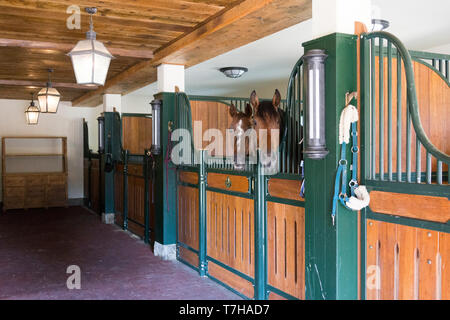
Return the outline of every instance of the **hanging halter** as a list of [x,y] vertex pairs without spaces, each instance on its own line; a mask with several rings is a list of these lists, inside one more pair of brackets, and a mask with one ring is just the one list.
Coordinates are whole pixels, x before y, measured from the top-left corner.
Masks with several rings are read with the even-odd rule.
[[[357,130],[358,112],[354,105],[350,105],[351,100],[356,97],[356,93],[352,93],[349,98],[347,93],[346,98],[346,106],[341,114],[339,129],[339,143],[342,145],[341,150],[341,155],[338,166],[335,182],[332,211],[331,215],[333,224],[334,226],[335,221],[338,199],[343,206],[351,210],[358,211],[369,205],[370,199],[369,195],[365,186],[359,186],[357,179],[358,163],[358,155],[359,151],[357,135],[358,136]],[[351,149],[352,155],[352,163],[350,167],[351,173],[351,179],[348,185],[350,188],[350,198],[347,193],[347,168],[346,149],[347,145],[350,141],[350,135],[352,138],[352,145]]]

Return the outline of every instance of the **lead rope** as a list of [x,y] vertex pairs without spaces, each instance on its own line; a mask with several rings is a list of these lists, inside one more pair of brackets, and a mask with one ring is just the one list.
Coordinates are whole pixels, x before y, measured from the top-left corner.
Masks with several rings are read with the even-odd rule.
[[[357,120],[358,120],[356,107],[349,105],[342,111],[340,129],[340,138],[342,146],[341,149],[341,156],[339,162],[335,182],[332,211],[331,215],[333,226],[335,224],[337,205],[338,199],[343,206],[351,210],[358,211],[365,207],[369,204],[370,198],[366,189],[364,186],[359,186],[357,181],[358,161],[358,156],[359,150],[358,145]],[[352,173],[352,177],[349,183],[351,197],[348,197],[347,192],[347,168],[346,149],[347,143],[349,139],[345,139],[345,131],[350,129],[345,127],[345,121],[351,121],[351,129],[352,145],[351,149],[352,155],[352,162],[350,169]],[[347,117],[353,116],[353,118],[344,119]],[[341,188],[339,193],[339,184]]]

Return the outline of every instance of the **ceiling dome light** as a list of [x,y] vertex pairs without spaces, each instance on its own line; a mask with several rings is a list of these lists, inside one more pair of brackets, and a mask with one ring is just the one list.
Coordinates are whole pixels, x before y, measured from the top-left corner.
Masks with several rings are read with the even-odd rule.
[[375,32],[382,31],[388,28],[390,25],[389,21],[381,19],[372,19],[372,32]]
[[240,78],[244,73],[248,72],[248,69],[244,67],[224,67],[226,68],[221,68],[220,71],[221,72],[226,76],[230,78]]
[[97,12],[97,8],[86,8],[86,12],[90,13],[90,29],[86,34],[87,40],[80,40],[68,55],[71,57],[77,83],[83,85],[93,85],[104,86],[111,60],[113,57],[103,44],[96,40],[96,34],[93,29],[93,20],[92,15]]
[[59,92],[54,88],[52,86],[50,75],[53,71],[53,69],[48,69],[49,75],[49,79],[47,85],[47,87],[40,90],[37,96],[38,97],[39,105],[42,114],[43,113],[55,113],[57,112],[61,96]]
[[33,99],[33,93],[32,95],[32,100],[28,108],[27,108],[25,112],[27,124],[30,125],[37,125],[38,123],[40,111],[39,107],[36,106]]

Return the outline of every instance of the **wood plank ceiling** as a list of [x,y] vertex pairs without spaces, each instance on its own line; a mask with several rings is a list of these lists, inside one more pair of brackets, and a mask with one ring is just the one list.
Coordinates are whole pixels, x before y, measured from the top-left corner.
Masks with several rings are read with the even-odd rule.
[[[0,99],[30,99],[30,92],[36,92],[46,83],[48,67],[55,69],[51,79],[62,95],[62,100],[72,101],[74,105],[95,106],[101,103],[101,96],[105,93],[127,93],[156,81],[155,67],[161,63],[180,63],[189,66],[199,63],[222,53],[305,20],[311,17],[311,0],[136,0],[132,1],[114,0],[38,0],[0,0]],[[103,42],[116,58],[112,61],[105,86],[100,88],[77,86],[71,63],[67,54],[78,41],[84,39],[89,26],[89,19],[83,8],[97,6],[98,12],[94,17],[94,28],[97,33],[97,39]],[[81,10],[81,29],[67,29],[66,24],[69,15],[66,11],[70,5],[78,5]]]

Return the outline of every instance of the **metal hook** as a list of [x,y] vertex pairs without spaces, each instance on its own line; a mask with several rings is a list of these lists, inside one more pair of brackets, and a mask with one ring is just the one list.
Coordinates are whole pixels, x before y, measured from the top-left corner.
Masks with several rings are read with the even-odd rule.
[[357,99],[358,95],[359,94],[355,91],[353,92],[347,92],[345,95],[345,107],[346,107],[350,104],[353,99]]

